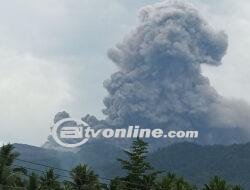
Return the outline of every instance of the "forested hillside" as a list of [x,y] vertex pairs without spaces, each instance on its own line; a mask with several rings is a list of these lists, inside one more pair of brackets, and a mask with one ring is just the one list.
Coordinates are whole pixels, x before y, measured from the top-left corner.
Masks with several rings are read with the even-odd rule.
[[[195,184],[199,185],[203,184],[214,175],[218,175],[235,184],[239,183],[250,189],[250,143],[226,146],[218,145],[199,145],[191,143],[181,143],[179,144],[175,144],[152,153],[150,153],[148,158],[150,162],[155,168],[165,172],[173,172],[180,176],[184,176],[189,181]],[[123,174],[116,159],[119,157],[124,158],[124,154],[121,149],[118,148],[109,144],[104,144],[100,143],[94,144],[89,143],[83,146],[81,150],[77,153],[67,152],[60,152],[24,145],[16,144],[16,150],[21,154],[20,158],[23,159],[67,169],[71,168],[79,163],[85,163],[92,167],[100,176],[107,177],[112,177]],[[30,163],[23,163],[19,161],[15,161],[19,164],[30,165]],[[41,166],[33,166],[31,167],[41,168]]]

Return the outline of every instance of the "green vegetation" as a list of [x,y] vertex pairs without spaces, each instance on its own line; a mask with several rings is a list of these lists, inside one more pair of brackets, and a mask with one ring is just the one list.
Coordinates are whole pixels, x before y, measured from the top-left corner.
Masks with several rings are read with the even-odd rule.
[[[86,165],[82,164],[77,165],[69,171],[58,168],[47,168],[45,171],[33,169],[37,172],[32,171],[32,168],[18,166],[13,163],[18,158],[19,154],[13,151],[14,146],[10,144],[2,146],[0,149],[0,190],[10,190],[14,189],[31,190],[198,190],[198,188],[183,178],[171,173],[165,175],[161,172],[153,168],[147,158],[148,154],[148,144],[139,139],[134,140],[130,150],[124,152],[127,157],[122,159],[117,159],[125,175],[121,177],[119,176],[112,179],[102,178],[97,175],[91,168]],[[225,180],[217,176],[215,176],[199,190],[243,190],[242,186],[236,185],[236,186],[228,184]]]
[[128,157],[129,158],[128,160],[118,159],[120,163],[123,170],[126,170],[127,175],[125,177],[117,178],[115,179],[115,183],[112,183],[112,189],[116,190],[129,189],[146,189],[150,190],[151,189],[155,189],[157,176],[160,172],[154,170],[150,163],[146,161],[148,151],[147,148],[147,143],[139,139],[138,138],[132,145],[131,147],[131,151],[124,151]]

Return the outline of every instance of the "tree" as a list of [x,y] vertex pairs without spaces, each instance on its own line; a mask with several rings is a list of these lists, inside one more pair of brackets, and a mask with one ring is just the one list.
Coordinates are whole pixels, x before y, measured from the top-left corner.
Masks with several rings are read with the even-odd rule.
[[70,173],[72,180],[72,182],[68,182],[68,186],[69,185],[75,190],[100,190],[101,188],[101,186],[99,182],[98,177],[91,168],[90,168],[86,165],[79,164],[79,165],[72,169],[71,173]]
[[121,179],[117,177],[112,180],[111,181],[109,186],[109,190],[120,190],[127,189],[127,185],[125,180],[123,183],[122,179]]
[[160,189],[175,190],[193,190],[197,189],[195,187],[191,185],[181,177],[177,177],[175,174],[169,173],[167,175],[162,178],[160,182],[158,182],[158,186],[157,189],[162,190]]
[[205,190],[228,190],[230,189],[225,180],[217,176],[213,177],[209,183],[210,184],[205,184],[204,188],[202,189]]
[[128,156],[128,160],[118,159],[118,160],[121,164],[122,169],[126,170],[127,172],[127,176],[120,178],[120,182],[119,184],[119,179],[116,179],[116,180],[117,185],[122,186],[126,185],[127,188],[136,189],[140,189],[144,190],[151,189],[155,186],[156,177],[160,172],[154,170],[150,163],[146,161],[148,150],[148,144],[140,139],[138,138],[132,142],[131,151],[124,151],[127,156]]
[[0,180],[1,184],[5,186],[20,187],[24,187],[24,181],[22,176],[25,174],[26,174],[26,170],[24,168],[20,167],[13,167],[13,163],[14,161],[19,155],[18,153],[13,151],[14,150],[14,146],[10,144],[6,144],[8,145],[3,145],[0,149]]
[[60,182],[58,180],[58,176],[55,174],[53,169],[50,169],[46,171],[44,175],[40,177],[40,181],[41,185],[40,190],[60,190]]
[[29,175],[28,180],[27,190],[38,190],[39,188],[39,184],[40,186],[39,181],[39,176],[35,173],[33,172]]
[[232,189],[233,190],[245,190],[239,185],[235,185],[237,186],[233,186]]
[[176,175],[171,173],[168,173],[168,175],[164,176],[158,184],[159,189],[161,188],[165,189],[169,189],[169,190],[173,189],[173,184],[175,183],[176,179]]

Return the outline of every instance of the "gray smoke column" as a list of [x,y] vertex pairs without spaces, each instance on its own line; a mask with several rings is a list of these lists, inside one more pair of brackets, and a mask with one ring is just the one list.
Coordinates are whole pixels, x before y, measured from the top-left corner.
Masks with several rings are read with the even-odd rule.
[[[199,141],[203,143],[223,143],[242,142],[246,140],[248,136],[245,132],[250,121],[246,113],[250,113],[249,107],[240,101],[230,101],[223,98],[210,86],[208,78],[204,77],[201,73],[201,64],[206,64],[217,66],[221,64],[221,59],[225,55],[228,44],[227,35],[221,31],[215,31],[204,21],[195,8],[190,5],[178,3],[161,2],[151,6],[147,6],[141,9],[139,15],[140,21],[139,26],[126,36],[122,42],[108,52],[108,57],[118,66],[119,71],[113,74],[110,79],[104,82],[104,86],[107,90],[109,94],[104,100],[105,109],[103,111],[107,118],[99,123],[110,126],[117,127],[132,125],[139,125],[145,127],[151,127],[155,128],[160,127],[166,129],[199,129],[201,137]],[[86,121],[90,118],[96,122],[93,117],[88,116],[84,118]]]

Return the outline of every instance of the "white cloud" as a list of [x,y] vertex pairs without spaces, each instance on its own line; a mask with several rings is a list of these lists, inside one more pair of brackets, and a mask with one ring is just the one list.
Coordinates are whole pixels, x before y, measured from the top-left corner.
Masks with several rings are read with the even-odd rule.
[[1,119],[0,122],[1,129],[0,138],[4,141],[20,142],[34,144],[38,145],[45,141],[55,113],[62,110],[66,110],[76,117],[80,117],[88,113],[101,116],[102,101],[105,91],[102,87],[103,80],[109,77],[110,73],[114,71],[114,66],[110,63],[106,57],[106,50],[110,47],[128,30],[127,23],[132,22],[127,18],[128,13],[125,7],[115,0],[101,1],[93,1],[83,0],[70,1],[48,0],[35,2],[31,0],[23,1],[15,0],[11,2],[5,1],[1,3],[0,12],[0,112]]
[[0,52],[0,63],[1,67],[0,74],[0,113],[1,139],[6,142],[10,141],[15,142],[26,142],[24,141],[39,143],[40,138],[46,138],[48,132],[48,127],[52,118],[52,113],[55,113],[60,107],[60,105],[70,104],[73,101],[70,93],[71,88],[66,75],[63,73],[67,72],[67,68],[62,66],[57,63],[52,63],[47,60],[37,59],[28,54],[20,54],[15,52],[1,51]]

